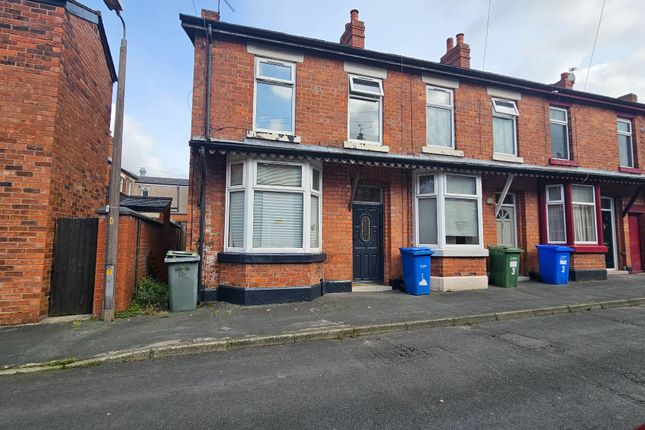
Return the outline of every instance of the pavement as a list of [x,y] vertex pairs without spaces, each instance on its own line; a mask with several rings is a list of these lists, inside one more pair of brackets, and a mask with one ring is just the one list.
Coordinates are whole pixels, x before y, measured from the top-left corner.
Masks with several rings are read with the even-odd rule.
[[520,283],[520,287],[509,289],[494,287],[484,290],[445,293],[433,292],[427,296],[411,296],[398,291],[371,293],[350,293],[330,294],[310,302],[246,307],[220,302],[203,306],[191,312],[136,317],[109,322],[88,320],[54,324],[40,324],[0,328],[0,374],[23,373],[59,368],[88,366],[114,361],[133,361],[195,353],[291,343],[321,339],[354,337],[369,334],[434,327],[476,324],[490,321],[566,313],[621,306],[635,306],[645,304],[645,275],[616,275],[606,281],[576,282],[561,287],[529,281]]
[[141,362],[107,363],[101,366],[5,377],[0,378],[0,428],[21,429],[153,428],[158,429],[287,429],[291,428],[362,429],[634,429],[645,421],[645,305],[506,321],[333,340],[210,353]]

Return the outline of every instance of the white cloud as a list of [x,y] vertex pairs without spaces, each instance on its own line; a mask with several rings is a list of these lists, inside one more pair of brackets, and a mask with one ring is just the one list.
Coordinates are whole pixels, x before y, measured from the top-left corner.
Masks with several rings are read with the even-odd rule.
[[[162,150],[161,145],[149,134],[144,129],[141,123],[125,113],[124,118],[124,124],[122,156],[122,167],[136,174],[139,174],[139,169],[144,166],[149,176],[173,176],[177,175],[176,169],[170,169],[159,155]],[[115,107],[113,104],[112,109],[112,117],[111,128],[113,131],[115,112]]]

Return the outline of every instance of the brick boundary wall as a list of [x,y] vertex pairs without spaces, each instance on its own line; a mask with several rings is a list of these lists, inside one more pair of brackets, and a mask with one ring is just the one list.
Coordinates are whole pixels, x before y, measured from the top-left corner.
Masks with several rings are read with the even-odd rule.
[[[164,258],[167,251],[178,249],[180,228],[168,222],[163,223],[138,214],[134,212],[130,214],[121,214],[119,224],[119,242],[117,266],[117,289],[115,293],[115,311],[122,311],[129,306],[134,295],[136,283],[147,275],[164,282],[168,281]],[[103,215],[99,221],[97,247],[95,282],[93,308],[93,315],[98,318],[101,314],[103,302],[107,226],[107,218]],[[138,241],[138,261],[137,257],[137,239]]]

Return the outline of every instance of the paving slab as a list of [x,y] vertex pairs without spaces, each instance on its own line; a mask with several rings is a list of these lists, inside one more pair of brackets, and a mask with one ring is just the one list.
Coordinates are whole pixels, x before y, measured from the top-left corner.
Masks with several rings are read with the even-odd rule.
[[393,324],[417,321],[416,327],[432,326],[422,321],[444,318],[464,317],[462,321],[475,320],[474,316],[557,306],[568,306],[579,311],[591,303],[633,299],[645,297],[645,275],[618,275],[604,281],[570,283],[566,286],[553,286],[530,281],[520,283],[520,287],[509,289],[491,287],[486,290],[455,292],[433,292],[427,296],[411,296],[398,291],[367,293],[348,293],[330,294],[309,302],[246,307],[219,302],[202,306],[192,312],[177,313],[121,319],[112,322],[98,321],[85,321],[5,327],[0,327],[0,368],[74,358],[79,359],[112,352],[147,347],[151,345],[201,340],[223,340],[259,336],[275,336],[301,332],[304,340],[307,330],[337,329],[341,331],[349,326],[365,326],[377,324]]

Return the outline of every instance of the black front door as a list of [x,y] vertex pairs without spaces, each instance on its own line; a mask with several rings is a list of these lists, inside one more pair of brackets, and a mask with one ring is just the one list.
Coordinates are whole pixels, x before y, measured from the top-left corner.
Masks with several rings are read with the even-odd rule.
[[382,205],[353,204],[353,266],[354,280],[374,282],[382,282],[382,238],[383,234],[382,227]]
[[605,255],[606,267],[609,268],[615,268],[614,255],[613,230],[612,215],[611,211],[603,210],[602,213],[602,223],[603,229],[604,245],[608,247],[608,251]]

